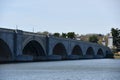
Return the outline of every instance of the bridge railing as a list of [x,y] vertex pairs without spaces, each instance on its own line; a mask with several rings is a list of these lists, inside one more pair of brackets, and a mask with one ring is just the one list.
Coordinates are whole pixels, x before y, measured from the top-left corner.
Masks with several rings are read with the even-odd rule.
[[6,33],[10,32],[14,32],[16,30],[12,29],[2,28],[0,28],[0,32],[8,32]]
[[46,37],[48,35],[45,35],[37,33],[30,32],[24,31],[23,34],[26,35],[36,36],[40,37],[38,36],[42,37]]

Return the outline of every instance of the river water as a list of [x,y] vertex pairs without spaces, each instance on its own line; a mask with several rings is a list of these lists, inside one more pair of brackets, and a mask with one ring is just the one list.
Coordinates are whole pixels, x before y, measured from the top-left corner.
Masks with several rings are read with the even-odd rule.
[[0,80],[120,80],[120,59],[93,59],[89,60],[83,60],[59,61],[42,62],[38,62],[22,63],[18,63],[4,64],[0,64]]

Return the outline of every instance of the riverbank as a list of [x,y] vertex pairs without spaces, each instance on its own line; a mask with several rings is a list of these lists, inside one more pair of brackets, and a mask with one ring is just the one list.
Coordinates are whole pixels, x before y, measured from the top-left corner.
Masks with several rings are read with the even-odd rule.
[[120,59],[120,56],[114,56],[114,59]]
[[120,52],[116,52],[118,53],[114,53],[114,59],[120,59]]

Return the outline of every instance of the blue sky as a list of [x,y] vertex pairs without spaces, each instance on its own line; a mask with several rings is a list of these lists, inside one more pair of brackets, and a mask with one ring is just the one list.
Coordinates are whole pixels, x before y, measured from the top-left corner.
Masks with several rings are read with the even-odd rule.
[[56,32],[62,33],[63,32],[71,32],[71,31],[79,34],[96,33],[106,34],[109,33],[112,27],[116,28],[120,28],[120,0],[0,0],[0,27],[4,28],[8,28],[15,29],[17,24],[18,29],[24,30],[27,31],[33,31],[33,26],[35,32],[39,31],[43,32],[44,31],[48,31],[53,33]]

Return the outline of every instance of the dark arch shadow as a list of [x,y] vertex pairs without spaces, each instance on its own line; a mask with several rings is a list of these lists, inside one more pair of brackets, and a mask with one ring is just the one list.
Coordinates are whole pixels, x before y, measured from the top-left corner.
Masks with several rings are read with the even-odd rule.
[[45,56],[45,52],[43,48],[40,43],[34,40],[31,41],[25,45],[25,46],[23,50],[23,55],[29,55],[34,57],[35,58],[41,56]]
[[97,53],[96,58],[103,58],[104,56],[103,50],[101,48],[99,49],[98,49]]
[[59,55],[63,58],[61,59],[66,59],[64,58],[68,55],[67,54],[65,47],[62,43],[58,43],[54,46],[53,50],[53,54],[55,55]]
[[106,54],[108,54],[108,51],[106,49]]
[[12,59],[12,54],[10,49],[7,43],[1,39],[0,40],[0,61],[8,61]]
[[97,55],[102,56],[104,56],[103,50],[101,49],[102,48],[98,49]]
[[80,46],[78,45],[77,45],[73,48],[72,53],[74,55],[78,55],[83,56],[82,50]]
[[91,47],[89,47],[86,52],[87,59],[88,58],[93,58],[95,54],[93,48]]
[[108,58],[114,58],[114,54],[113,53],[108,51],[109,50],[106,50],[106,54],[105,57]]

